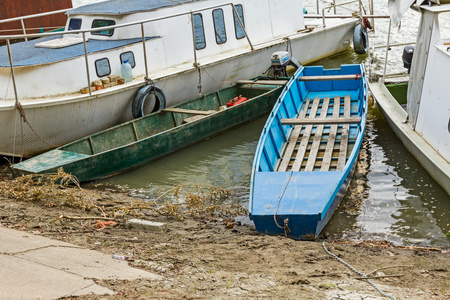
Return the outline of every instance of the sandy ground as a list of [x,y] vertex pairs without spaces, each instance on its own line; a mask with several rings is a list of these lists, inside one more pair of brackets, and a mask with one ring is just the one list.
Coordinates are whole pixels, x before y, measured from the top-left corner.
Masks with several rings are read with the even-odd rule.
[[[297,241],[280,236],[268,236],[257,233],[252,226],[242,225],[235,219],[223,217],[212,217],[199,213],[194,216],[185,213],[182,220],[164,214],[169,210],[149,210],[134,199],[125,195],[96,191],[84,191],[90,200],[88,206],[76,202],[76,197],[63,201],[56,196],[36,191],[26,194],[18,188],[4,188],[8,185],[0,185],[0,225],[38,234],[82,246],[108,254],[126,256],[130,265],[165,276],[163,281],[138,280],[134,281],[101,281],[97,283],[118,292],[115,296],[84,296],[79,299],[330,299],[390,299],[384,296],[358,274],[325,251],[323,246],[359,271],[374,277],[372,281],[380,290],[396,299],[450,299],[450,253],[448,249],[399,247],[386,242],[355,242],[340,240]],[[137,216],[141,219],[161,222],[166,225],[157,229],[150,227],[137,228],[129,225],[126,221]],[[112,222],[100,218],[106,215],[111,216],[113,211],[123,213]],[[62,191],[66,188],[55,188]]]

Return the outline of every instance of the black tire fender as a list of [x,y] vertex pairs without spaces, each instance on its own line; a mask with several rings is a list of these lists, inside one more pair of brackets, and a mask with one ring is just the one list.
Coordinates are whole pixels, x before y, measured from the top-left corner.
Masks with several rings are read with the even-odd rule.
[[353,40],[353,44],[354,50],[357,54],[366,54],[368,51],[369,45],[369,41],[366,28],[363,25],[359,24],[354,28]]
[[149,95],[153,94],[155,97],[155,105],[152,113],[165,108],[166,104],[166,98],[164,93],[161,88],[154,85],[147,85],[140,88],[136,94],[133,101],[132,106],[132,114],[134,118],[139,118],[145,115],[144,109],[144,105],[146,100]]

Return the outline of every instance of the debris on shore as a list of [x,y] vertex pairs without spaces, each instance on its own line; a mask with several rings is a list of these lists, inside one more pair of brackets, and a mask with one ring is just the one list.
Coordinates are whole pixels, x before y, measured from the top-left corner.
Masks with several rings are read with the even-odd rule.
[[[279,236],[260,235],[251,225],[241,224],[237,217],[248,214],[244,208],[227,202],[228,191],[220,188],[191,185],[177,186],[152,201],[146,201],[117,193],[81,189],[74,178],[62,172],[48,177],[32,176],[0,181],[0,225],[61,240],[111,255],[113,259],[123,258],[132,266],[160,274],[165,280],[155,282],[142,279],[130,281],[105,280],[97,283],[115,291],[117,296],[101,296],[102,299],[136,298],[149,299],[320,299],[388,299],[366,281],[371,280],[381,291],[398,299],[450,299],[450,249],[424,247],[400,246],[384,241],[360,241],[338,240],[298,241]],[[368,277],[363,278],[324,250],[324,246],[331,253]],[[98,299],[98,296],[88,295],[78,299]],[[144,221],[138,226],[129,221],[133,219]]]

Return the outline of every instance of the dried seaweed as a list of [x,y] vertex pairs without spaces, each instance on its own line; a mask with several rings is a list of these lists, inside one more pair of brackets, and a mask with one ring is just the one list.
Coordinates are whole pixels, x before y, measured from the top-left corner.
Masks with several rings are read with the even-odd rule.
[[138,199],[130,201],[117,201],[112,205],[106,207],[99,205],[98,196],[92,197],[93,193],[87,193],[81,187],[77,179],[73,175],[65,173],[62,168],[55,174],[38,174],[24,175],[11,180],[0,181],[0,195],[12,199],[22,201],[34,201],[48,207],[65,206],[87,210],[98,209],[105,218],[119,219],[128,216],[144,216],[148,210],[164,216],[172,216],[180,220],[190,217],[194,218],[215,217],[230,217],[247,214],[247,210],[239,204],[228,201],[232,191],[214,186],[203,186],[196,184],[177,185],[162,194],[151,202]]

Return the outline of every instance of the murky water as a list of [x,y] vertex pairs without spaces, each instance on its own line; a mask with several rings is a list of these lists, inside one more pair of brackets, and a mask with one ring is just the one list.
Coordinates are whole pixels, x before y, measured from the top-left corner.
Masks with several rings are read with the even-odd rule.
[[[346,196],[324,231],[339,237],[344,237],[387,240],[397,243],[423,245],[450,245],[450,237],[445,236],[450,230],[450,197],[431,177],[405,148],[391,130],[376,106],[370,108],[365,139],[361,151],[356,172]],[[174,186],[180,184],[195,183],[213,185],[232,190],[236,193],[232,200],[248,207],[250,180],[253,157],[261,130],[266,122],[264,117],[238,128],[225,133],[127,173],[87,184],[85,188],[108,188],[125,192],[145,198],[154,198]],[[419,15],[414,12],[408,12],[403,22],[401,31],[393,30],[391,40],[397,43],[406,42],[414,37],[417,30]],[[323,65],[327,68],[334,68],[344,64],[367,62],[367,56],[359,56],[348,50],[346,53],[319,61],[316,65]],[[376,37],[371,36],[370,42],[374,44],[384,43],[388,29],[386,20],[376,20]],[[404,71],[401,62],[401,48],[391,50],[388,67],[396,71]],[[384,65],[384,50],[376,50],[373,60],[372,71],[381,72]],[[387,14],[386,4],[378,4],[375,0],[375,14]],[[74,7],[80,3],[95,2],[91,0],[74,0]],[[308,11],[316,11],[311,8],[307,5]]]

